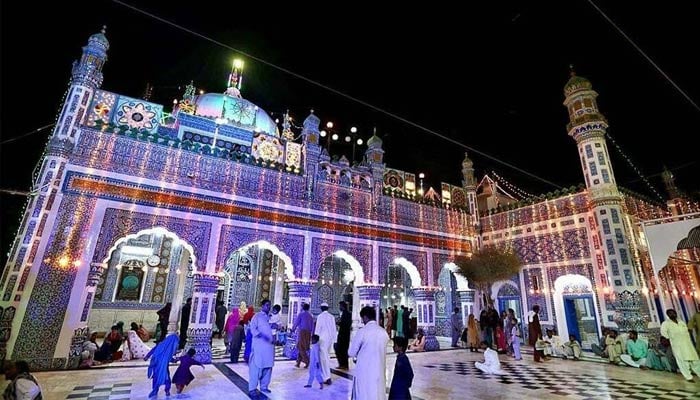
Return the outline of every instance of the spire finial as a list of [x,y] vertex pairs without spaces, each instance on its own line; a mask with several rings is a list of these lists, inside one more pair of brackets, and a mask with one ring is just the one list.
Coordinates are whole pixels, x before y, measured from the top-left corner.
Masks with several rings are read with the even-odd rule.
[[373,127],[373,135],[376,136],[376,127],[377,126]]
[[575,68],[574,70],[574,66],[573,64],[569,64],[570,73],[570,77],[571,75],[572,77],[576,75]]
[[310,114],[314,114],[314,110],[312,107],[310,110]]
[[107,33],[106,32],[107,26],[105,25],[103,25],[101,31],[101,32],[103,35]]

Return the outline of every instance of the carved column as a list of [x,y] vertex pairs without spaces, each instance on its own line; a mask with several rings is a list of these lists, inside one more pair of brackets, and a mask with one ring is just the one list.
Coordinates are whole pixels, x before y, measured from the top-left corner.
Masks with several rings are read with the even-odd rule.
[[427,351],[440,350],[440,345],[436,338],[436,329],[435,314],[436,310],[435,293],[440,287],[420,287],[412,289],[416,303],[417,323],[418,329],[423,329],[426,339],[425,350]]
[[220,277],[218,275],[199,273],[195,273],[194,277],[190,323],[188,327],[187,334],[188,335],[186,348],[194,348],[196,352],[195,358],[199,361],[205,363],[211,363],[211,349],[210,344],[212,333],[212,328],[214,313],[216,293]]
[[[291,329],[298,314],[301,312],[303,303],[311,304],[311,294],[315,281],[305,280],[294,280],[288,282],[289,292],[288,322],[287,326]],[[296,359],[297,355],[296,340],[296,332],[290,332],[287,336],[287,338],[283,354],[290,359]]]
[[383,285],[367,284],[360,286],[356,286],[356,290],[358,290],[359,296],[359,302],[360,302],[358,310],[360,310],[366,306],[374,307],[376,314],[376,318],[377,324],[379,321],[380,295]]
[[475,296],[475,290],[470,289],[468,290],[459,290],[458,293],[460,301],[460,307],[462,311],[462,317],[464,325],[466,326],[469,320],[469,315],[473,313]]

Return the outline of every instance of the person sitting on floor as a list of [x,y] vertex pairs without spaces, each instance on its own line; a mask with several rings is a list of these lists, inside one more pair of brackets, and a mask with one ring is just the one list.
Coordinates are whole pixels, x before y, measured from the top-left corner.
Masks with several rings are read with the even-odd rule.
[[550,329],[547,329],[545,334],[543,338],[544,344],[544,353],[546,357],[554,357],[558,356],[562,345],[559,336],[554,334],[554,330]]
[[416,339],[414,339],[408,348],[409,350],[417,352],[421,352],[425,351],[425,345],[426,337],[425,337],[423,329],[418,329],[418,333]]
[[475,367],[481,371],[486,374],[500,375],[504,375],[506,373],[501,369],[500,362],[498,357],[498,353],[489,347],[487,342],[483,341],[480,347],[485,350],[484,353],[484,362],[475,362]]
[[608,355],[609,362],[615,364],[621,364],[620,354],[621,355],[623,354],[623,350],[622,343],[615,330],[609,330],[608,334],[605,340],[606,348],[606,352]]
[[647,363],[648,343],[638,338],[638,333],[634,330],[630,330],[628,334],[628,339],[626,343],[627,354],[621,354],[620,359],[627,365],[637,368],[646,369],[647,367]]
[[591,349],[594,354],[602,358],[608,358],[607,352],[605,351],[606,347],[605,341],[607,336],[609,332],[608,328],[602,326],[602,336],[600,339],[598,344],[595,343],[591,344]]
[[561,348],[564,360],[571,356],[575,360],[579,360],[581,356],[581,352],[582,352],[580,343],[576,339],[575,335],[571,334],[573,335],[569,335],[569,341],[563,344]]

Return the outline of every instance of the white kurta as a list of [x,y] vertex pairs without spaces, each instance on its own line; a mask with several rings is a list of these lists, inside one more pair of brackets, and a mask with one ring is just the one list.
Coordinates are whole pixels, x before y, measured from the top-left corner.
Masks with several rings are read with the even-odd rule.
[[385,330],[374,321],[370,321],[356,333],[351,343],[348,354],[352,357],[357,358],[356,366],[353,371],[354,376],[353,385],[352,399],[357,400],[375,400],[386,399],[386,354],[389,337]]
[[275,351],[274,346],[270,341],[272,334],[268,315],[261,311],[255,314],[250,323],[250,329],[252,337],[252,351],[250,357],[250,363],[254,364],[259,368],[273,368]]
[[502,375],[506,373],[502,370],[501,371],[500,362],[497,352],[489,348],[488,347],[484,353],[484,357],[485,361],[484,363],[479,362],[475,362],[475,367],[485,373],[489,374]]
[[676,323],[669,319],[666,319],[661,326],[661,335],[669,339],[671,343],[671,347],[674,355],[677,360],[694,361],[699,360],[698,355],[691,341],[687,326],[682,320],[678,319]]
[[335,319],[331,314],[324,310],[317,318],[316,325],[314,333],[319,336],[320,357],[322,373],[324,381],[331,378],[330,365],[330,352],[334,343],[336,342],[337,334]]

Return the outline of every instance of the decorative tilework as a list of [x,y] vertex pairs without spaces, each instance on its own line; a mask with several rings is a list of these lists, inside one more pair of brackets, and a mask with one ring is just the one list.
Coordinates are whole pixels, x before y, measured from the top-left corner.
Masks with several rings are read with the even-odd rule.
[[230,254],[247,245],[263,240],[275,245],[280,251],[289,256],[293,264],[295,278],[301,278],[303,265],[304,237],[300,235],[296,235],[274,231],[269,231],[246,228],[230,225],[224,225],[221,229],[217,259],[217,270],[223,269]]
[[88,292],[83,309],[82,313],[81,314],[81,322],[83,322],[87,321],[88,315],[89,315],[90,307],[93,296],[93,292]]
[[[386,276],[389,265],[393,264],[394,259],[400,257],[404,257],[414,265],[415,265],[422,279],[425,280],[427,276],[427,253],[423,252],[379,246],[379,283],[385,283]],[[424,280],[421,284],[428,284]]]
[[119,238],[145,230],[157,227],[161,227],[173,233],[192,247],[196,258],[196,265],[199,270],[205,270],[207,263],[207,253],[210,237],[211,223],[160,215],[156,215],[111,208],[105,210],[104,217],[93,256],[92,262],[100,263],[109,256],[108,251],[116,242]]
[[[42,337],[59,337],[78,268],[72,264],[62,268],[52,263],[41,262],[36,279],[17,338],[13,354],[19,359],[48,363],[49,368],[55,366],[53,356],[56,345],[36,346],[36,333],[41,331]],[[91,223],[96,200],[65,195],[61,203],[61,211],[58,215],[44,254],[47,259],[55,259],[63,255],[73,259],[79,259],[88,237],[84,234]],[[63,359],[64,366],[67,360]]]
[[20,270],[24,261],[25,256],[27,251],[27,247],[26,246],[22,246],[19,251],[12,270],[16,272]]
[[18,274],[13,274],[9,277],[8,281],[2,300],[5,301],[9,301],[11,297],[13,291],[18,278]]
[[586,191],[574,195],[546,201],[514,210],[499,213],[482,217],[481,222],[483,233],[515,227],[515,226],[526,225],[548,220],[587,212],[588,210],[589,197]]
[[556,232],[525,237],[512,240],[508,242],[508,246],[511,246],[520,257],[524,264],[535,264],[543,262],[557,262],[564,261],[568,259],[577,259],[590,257],[590,249],[588,243],[588,238],[586,228],[581,228],[560,232]]
[[324,260],[338,250],[343,250],[355,258],[359,263],[363,270],[365,281],[370,281],[372,276],[372,246],[363,244],[353,243],[343,241],[344,237],[338,237],[336,240],[323,238],[312,238],[311,251],[310,279],[318,279],[319,269]]

